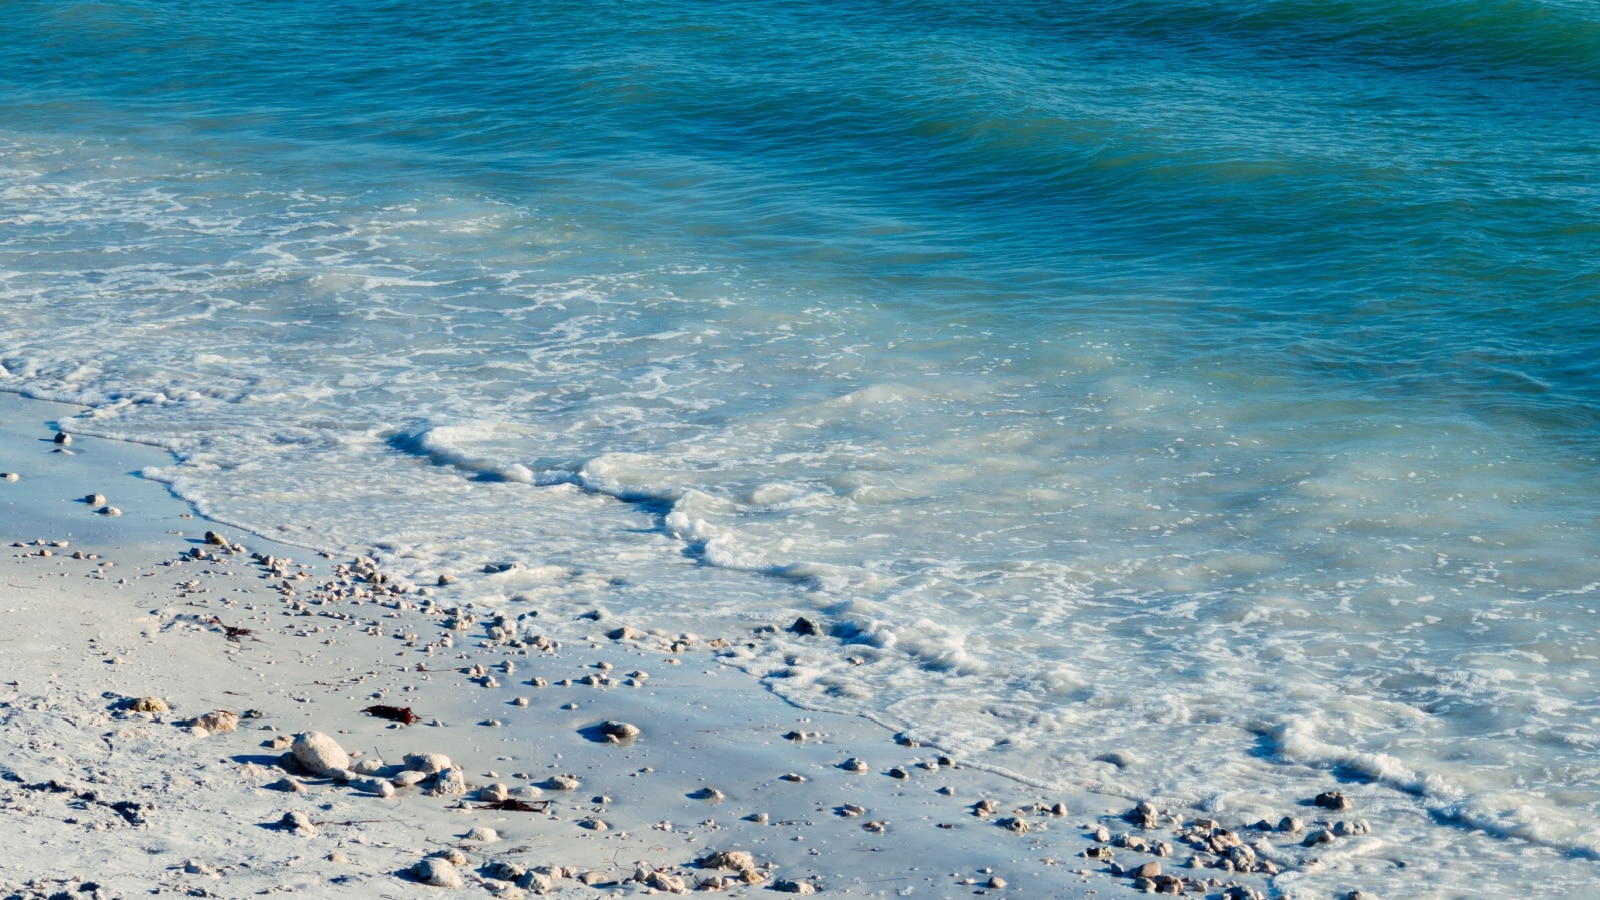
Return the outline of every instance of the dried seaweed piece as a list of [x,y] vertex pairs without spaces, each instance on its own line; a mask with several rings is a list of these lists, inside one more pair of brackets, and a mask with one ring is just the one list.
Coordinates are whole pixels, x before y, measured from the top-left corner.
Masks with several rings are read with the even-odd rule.
[[421,717],[416,715],[409,707],[398,707],[387,705],[374,705],[363,709],[364,713],[381,718],[402,723],[409,726],[421,721]]
[[501,811],[536,812],[545,812],[550,804],[549,800],[531,802],[512,798],[489,803],[478,808]]
[[209,623],[219,626],[223,631],[226,639],[231,642],[238,643],[240,637],[253,635],[255,633],[253,629],[243,627],[231,626],[225,624],[217,617],[213,616]]

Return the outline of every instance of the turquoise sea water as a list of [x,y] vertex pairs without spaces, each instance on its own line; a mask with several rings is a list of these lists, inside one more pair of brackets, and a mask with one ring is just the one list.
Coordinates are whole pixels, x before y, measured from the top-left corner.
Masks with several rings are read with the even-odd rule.
[[[600,605],[633,621],[710,633],[819,615],[835,641],[786,640],[737,660],[795,702],[862,711],[1030,779],[1155,795],[1254,820],[1343,781],[1376,829],[1278,884],[1291,897],[1356,885],[1388,897],[1598,890],[1600,574],[1600,10],[1579,2],[929,2],[914,3],[6,3],[0,6],[0,388],[92,405],[66,428],[170,446],[179,461],[155,475],[217,518],[320,549],[378,552],[419,584],[460,573],[450,597],[480,604],[524,596],[555,618]],[[523,568],[486,577],[483,564],[514,560]]]

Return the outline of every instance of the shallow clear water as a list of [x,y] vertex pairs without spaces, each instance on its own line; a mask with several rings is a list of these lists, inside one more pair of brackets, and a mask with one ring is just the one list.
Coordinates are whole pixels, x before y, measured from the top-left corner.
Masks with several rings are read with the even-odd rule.
[[[180,462],[154,473],[213,516],[299,544],[348,552],[373,548],[419,583],[460,573],[450,596],[483,604],[522,594],[556,617],[602,606],[633,621],[711,634],[818,614],[840,641],[783,640],[742,662],[796,702],[866,712],[1031,779],[1161,795],[1238,816],[1267,815],[1345,779],[1379,834],[1278,885],[1303,897],[1356,886],[1390,895],[1455,896],[1600,887],[1600,706],[1595,696],[1600,598],[1600,256],[1600,15],[1585,3],[1413,3],[643,3],[10,3],[0,18],[0,388],[92,405],[66,428],[169,446]],[[1095,759],[1116,750],[1137,758],[1122,769]]]

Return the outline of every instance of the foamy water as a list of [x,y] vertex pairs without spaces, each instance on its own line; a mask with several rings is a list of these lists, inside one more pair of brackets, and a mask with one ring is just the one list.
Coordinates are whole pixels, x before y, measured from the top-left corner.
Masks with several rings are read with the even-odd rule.
[[[1462,8],[1439,5],[1436,20],[1276,5],[1278,19],[1208,19],[1177,5],[1150,19],[1105,5],[1038,34],[960,15],[905,20],[920,43],[870,20],[721,7],[658,32],[550,14],[549,21],[441,23],[427,45],[451,62],[488,28],[498,42],[530,28],[562,45],[561,59],[489,41],[524,80],[421,83],[314,57],[327,25],[309,8],[285,56],[146,105],[119,31],[65,88],[22,66],[0,153],[0,388],[89,405],[66,429],[163,445],[178,461],[151,473],[216,519],[317,549],[370,552],[418,584],[455,574],[449,598],[491,605],[519,596],[556,621],[599,606],[631,623],[720,635],[812,615],[832,638],[783,637],[737,660],[795,703],[864,713],[1027,779],[1188,801],[1241,820],[1277,815],[1343,780],[1377,833],[1323,852],[1324,866],[1278,880],[1295,897],[1355,886],[1393,897],[1595,889],[1600,817],[1595,699],[1600,321],[1594,302],[1592,176],[1597,28],[1581,10],[1551,5],[1555,37],[1495,19],[1478,42],[1450,30]],[[256,42],[248,15],[172,63],[180,73]],[[30,6],[5,48],[26,57],[58,26]],[[1318,64],[1263,83],[1250,74],[1299,46]],[[363,72],[320,93],[288,87],[306,73]],[[1391,28],[1366,49],[1318,35]],[[851,41],[859,60],[833,45],[795,49],[796,35]],[[1169,70],[1184,76],[1160,99],[1143,92]],[[1211,34],[1209,58],[1171,32]],[[734,49],[784,53],[763,68]],[[349,51],[376,67],[381,41]],[[1517,101],[1535,83],[1548,106]]]

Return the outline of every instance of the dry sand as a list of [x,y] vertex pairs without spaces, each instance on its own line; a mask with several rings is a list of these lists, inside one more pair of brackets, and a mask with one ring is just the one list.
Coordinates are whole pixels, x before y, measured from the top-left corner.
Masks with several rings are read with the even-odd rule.
[[[874,722],[793,708],[717,658],[720,649],[760,634],[608,638],[613,629],[649,623],[541,620],[525,602],[482,609],[426,608],[430,591],[389,583],[347,554],[330,558],[205,521],[137,470],[168,461],[156,449],[81,437],[61,447],[48,424],[68,408],[0,395],[0,469],[20,476],[0,483],[0,730],[5,744],[0,763],[0,896],[92,898],[174,893],[221,898],[294,891],[320,896],[424,897],[483,892],[583,897],[718,888],[731,897],[781,896],[786,889],[866,896],[1114,897],[1157,885],[1117,874],[1153,861],[1190,891],[1219,896],[1228,885],[1264,886],[1263,877],[1199,865],[1218,856],[1184,844],[1177,825],[1196,811],[1161,811],[1145,830],[1125,818],[1134,799],[1052,792],[947,758],[936,748],[906,746]],[[281,758],[292,735],[321,731],[380,775],[358,783],[290,771]],[[387,792],[377,782],[403,781],[406,755],[444,753],[468,791],[448,794],[454,774]],[[1259,833],[1240,832],[1258,860],[1299,858]],[[694,862],[721,851],[747,851],[754,869],[713,869]],[[375,703],[412,709],[422,720],[409,726],[362,713]],[[222,710],[240,716],[234,730],[205,730],[189,723]],[[636,739],[607,740],[606,721],[635,725]],[[528,808],[491,808],[498,784]],[[416,880],[432,871],[462,888],[430,887]],[[169,711],[138,711],[138,698],[159,698]],[[577,778],[575,790],[550,786],[558,774]],[[120,516],[83,501],[101,493]],[[227,547],[204,542],[208,530],[224,535]],[[283,824],[295,812],[310,829]],[[1278,841],[1298,851],[1300,834]]]

